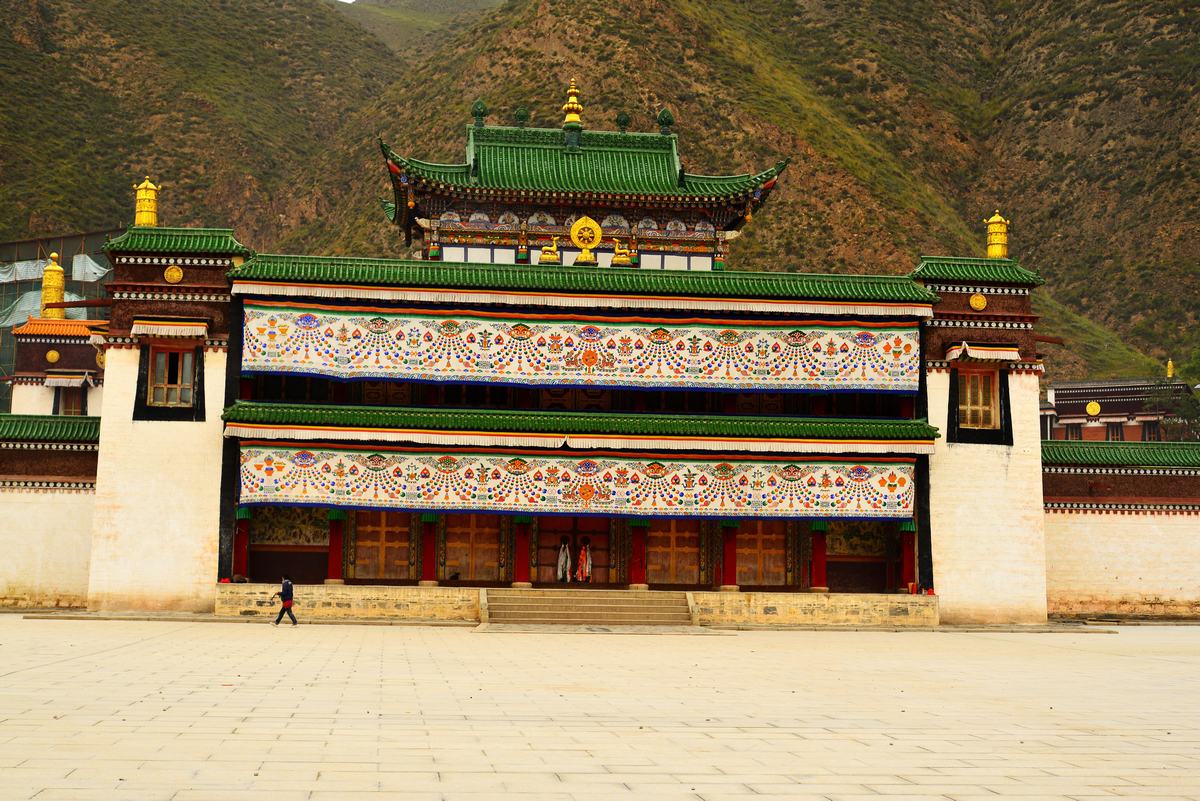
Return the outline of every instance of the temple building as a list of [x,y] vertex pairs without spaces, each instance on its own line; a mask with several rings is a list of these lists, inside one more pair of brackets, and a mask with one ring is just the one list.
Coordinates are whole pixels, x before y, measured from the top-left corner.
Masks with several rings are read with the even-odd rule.
[[[0,598],[9,603],[83,605],[96,610],[169,609],[262,615],[273,582],[290,573],[314,615],[517,621],[525,608],[569,597],[615,604],[606,621],[643,622],[678,601],[684,619],[708,624],[1042,622],[1047,618],[1047,556],[1037,350],[1031,296],[1043,279],[1008,256],[1008,222],[998,212],[987,221],[987,257],[925,256],[907,276],[786,273],[729,264],[729,244],[767,205],[788,160],[751,173],[713,176],[686,171],[669,111],[658,114],[658,131],[589,128],[580,90],[572,80],[558,128],[533,128],[520,108],[512,125],[489,125],[486,105],[475,103],[462,163],[435,165],[380,144],[391,195],[382,208],[418,259],[260,253],[241,244],[230,230],[160,227],[154,183],[138,185],[135,224],[105,246],[113,268],[108,319],[66,330],[45,311],[18,333],[18,362],[43,394],[0,423],[3,520],[76,493],[55,519],[80,531],[60,581],[45,560],[49,542],[26,542],[24,562],[0,577]],[[61,341],[62,367],[37,353]],[[569,596],[551,590],[610,591]]]
[[1173,439],[1174,412],[1185,396],[1194,394],[1193,388],[1175,376],[1173,364],[1169,359],[1165,377],[1154,379],[1116,379],[1055,382],[1047,388],[1045,404],[1042,409],[1043,438],[1049,440],[1156,442]]

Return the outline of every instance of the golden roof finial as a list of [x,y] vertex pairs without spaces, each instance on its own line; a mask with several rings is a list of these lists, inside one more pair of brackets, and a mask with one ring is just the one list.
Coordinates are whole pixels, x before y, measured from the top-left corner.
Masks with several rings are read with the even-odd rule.
[[1172,358],[1168,358],[1166,374],[1166,378],[1170,379],[1174,378],[1174,366]]
[[567,92],[568,98],[561,108],[565,115],[563,123],[563,127],[572,126],[582,127],[580,115],[584,109],[578,98],[579,92],[576,83],[576,79],[572,76]]
[[998,208],[992,217],[984,221],[987,226],[987,258],[1008,258],[1008,228],[1010,221],[1002,217]]
[[41,294],[41,307],[40,318],[66,320],[66,310],[62,308],[46,308],[49,303],[62,303],[65,299],[65,276],[63,268],[58,264],[58,253],[53,251],[50,255],[50,261],[45,267],[43,272]]
[[147,175],[142,183],[134,187],[136,191],[134,226],[157,227],[157,194],[161,187],[153,184]]

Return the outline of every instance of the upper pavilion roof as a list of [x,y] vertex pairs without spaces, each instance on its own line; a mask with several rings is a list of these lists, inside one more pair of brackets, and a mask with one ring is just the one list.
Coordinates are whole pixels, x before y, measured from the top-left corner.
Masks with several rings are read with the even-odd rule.
[[95,328],[107,325],[107,320],[94,320],[50,319],[29,317],[26,323],[11,330],[14,336],[39,336],[72,337],[86,338],[91,336]]
[[1021,286],[1038,286],[1044,283],[1044,279],[1036,273],[1021,267],[1016,260],[1008,258],[983,258],[936,256],[922,256],[917,269],[911,274],[914,279],[930,281],[974,282],[994,284],[1007,284]]
[[392,172],[437,189],[490,189],[531,192],[564,192],[588,195],[635,196],[721,201],[771,189],[776,178],[789,163],[785,160],[755,174],[707,175],[686,172],[681,165],[675,135],[602,131],[580,131],[578,146],[567,146],[562,129],[487,126],[467,128],[466,161],[454,164],[439,164],[401,156],[381,141],[382,150]]
[[104,250],[111,253],[136,253],[143,252],[173,254],[233,255],[249,256],[252,252],[234,238],[232,229],[222,229],[140,226],[135,225],[119,236],[105,243]]

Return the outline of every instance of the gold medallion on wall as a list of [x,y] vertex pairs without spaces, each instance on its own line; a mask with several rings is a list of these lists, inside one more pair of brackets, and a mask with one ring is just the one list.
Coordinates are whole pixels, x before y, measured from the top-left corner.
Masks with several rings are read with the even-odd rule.
[[1091,401],[1086,404],[1085,410],[1088,417],[1096,417],[1100,414],[1101,408],[1100,404],[1095,401]]
[[57,350],[51,349],[46,352],[45,357],[46,361],[51,364],[57,363],[61,358],[60,354]]
[[100,369],[104,369],[105,365],[105,353],[102,351],[97,351],[95,359],[97,365]]
[[970,296],[969,302],[970,308],[976,311],[982,311],[987,308],[988,303],[987,299],[982,293],[975,293]]
[[172,264],[164,270],[164,279],[171,284],[176,284],[183,280],[184,274],[182,269],[178,265]]

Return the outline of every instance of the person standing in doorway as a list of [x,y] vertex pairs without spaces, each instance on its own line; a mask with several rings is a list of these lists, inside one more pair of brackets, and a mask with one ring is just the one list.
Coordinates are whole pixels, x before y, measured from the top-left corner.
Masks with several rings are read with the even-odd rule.
[[282,578],[281,589],[270,597],[275,598],[277,595],[281,601],[281,607],[273,625],[278,626],[286,612],[293,626],[297,626],[298,622],[292,610],[293,604],[293,585],[289,575],[285,574]]
[[560,583],[569,583],[571,580],[571,559],[569,539],[564,535],[560,540],[560,547],[556,567],[556,580]]
[[592,577],[592,558],[589,537],[583,537],[581,543],[577,564],[575,577],[578,582],[583,583],[591,583]]

